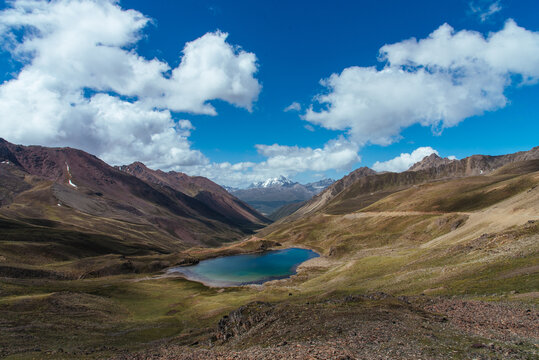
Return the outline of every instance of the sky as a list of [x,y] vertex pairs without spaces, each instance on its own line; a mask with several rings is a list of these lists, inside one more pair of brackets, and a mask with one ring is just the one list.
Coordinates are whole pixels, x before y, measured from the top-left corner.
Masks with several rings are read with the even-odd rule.
[[304,183],[330,177],[336,179],[363,165],[379,171],[402,171],[429,154],[459,158],[475,154],[495,155],[531,149],[539,143],[539,3],[535,0],[375,1],[267,1],[67,0],[49,1],[21,0],[0,2],[0,137],[20,145],[71,146],[88,151],[114,166],[141,161],[151,168],[205,176],[225,186],[244,187],[251,183],[282,175]]

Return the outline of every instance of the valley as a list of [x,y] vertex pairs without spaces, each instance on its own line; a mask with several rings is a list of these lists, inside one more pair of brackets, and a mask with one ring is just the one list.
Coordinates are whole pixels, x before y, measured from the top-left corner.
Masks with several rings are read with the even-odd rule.
[[[337,181],[291,214],[271,223],[247,205],[198,179],[186,187],[177,173],[154,172],[138,164],[118,168],[90,167],[72,156],[87,156],[70,150],[31,149],[31,156],[21,156],[28,150],[7,144],[2,152],[2,192],[0,212],[0,356],[10,359],[38,358],[199,359],[305,358],[326,359],[367,358],[469,358],[530,359],[538,356],[539,308],[539,148],[502,157],[474,156],[457,161],[413,165],[417,169],[398,173],[378,173],[362,167]],[[165,269],[221,256],[254,253],[294,247],[311,249],[322,255],[302,263],[292,277],[259,284],[213,288],[166,273]],[[38,164],[51,164],[46,170],[25,164],[39,155]],[[52,151],[58,159],[53,164],[41,158]],[[204,191],[220,200],[210,203]],[[169,228],[162,218],[179,225]],[[96,174],[111,174],[95,182]],[[230,213],[218,212],[226,206]],[[67,156],[70,172],[64,166]]]
[[290,180],[282,176],[278,178],[272,178],[262,182],[252,184],[245,189],[229,189],[230,193],[249,204],[258,211],[274,221],[287,216],[299,209],[303,204],[332,184],[335,181],[331,179],[326,179],[311,183],[305,184],[301,184]]
[[393,1],[274,1],[6,0],[0,6],[0,359],[13,360],[486,360],[539,360],[539,65],[539,0]]

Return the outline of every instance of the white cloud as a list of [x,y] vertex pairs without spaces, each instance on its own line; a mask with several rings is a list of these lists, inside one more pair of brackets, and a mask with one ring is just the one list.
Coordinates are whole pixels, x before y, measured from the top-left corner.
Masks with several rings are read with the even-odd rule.
[[305,126],[303,127],[309,131],[314,132],[315,130],[313,126],[309,124],[305,124],[307,125],[303,125]]
[[23,67],[14,78],[0,85],[0,134],[11,142],[55,146],[71,146],[84,149],[115,165],[140,160],[154,167],[205,165],[209,161],[198,151],[192,150],[187,138],[194,128],[188,120],[174,121],[170,111],[177,111],[215,115],[215,109],[208,101],[219,99],[250,110],[262,87],[254,76],[257,71],[256,56],[226,42],[227,34],[221,32],[209,33],[185,45],[179,66],[173,69],[166,63],[157,59],[148,60],[137,54],[135,46],[150,19],[135,10],[124,10],[114,0],[62,0],[50,2],[27,0],[9,2],[10,7],[0,12],[0,33],[2,44]]
[[295,146],[284,146],[276,144],[272,145],[257,145],[258,153],[269,158],[265,162],[268,168],[276,169],[280,169],[282,174],[286,174],[302,172],[307,170],[318,171],[323,171],[331,169],[343,169],[360,160],[357,154],[358,148],[355,144],[349,142],[342,138],[330,141],[322,148],[311,149],[310,147],[302,148]]
[[[185,45],[180,63],[175,69],[159,59],[145,59],[136,52],[136,45],[150,19],[135,10],[124,10],[114,0],[60,0],[51,2],[20,0],[11,3],[9,8],[0,12],[0,33],[4,48],[23,65],[19,73],[12,79],[0,85],[0,135],[15,143],[77,147],[94,154],[111,164],[125,164],[138,160],[153,168],[182,171],[190,174],[207,176],[223,184],[244,185],[281,174],[290,176],[307,170],[324,171],[328,169],[347,168],[359,160],[356,145],[343,139],[331,141],[321,148],[305,148],[276,145],[257,145],[258,152],[266,159],[260,162],[212,163],[199,151],[192,149],[188,138],[195,128],[189,119],[174,120],[171,111],[216,115],[216,111],[209,101],[219,99],[250,110],[262,87],[254,76],[257,71],[256,56],[226,42],[227,34],[220,32],[208,33]],[[296,111],[301,109],[300,103],[293,103],[289,108]]]
[[484,5],[474,2],[472,2],[469,4],[471,12],[477,15],[482,23],[484,22],[494,14],[500,12],[502,9],[502,7],[499,0],[491,3],[487,6],[482,6]]
[[172,110],[185,111],[215,115],[215,109],[205,101],[213,99],[220,99],[244,108],[251,110],[252,104],[257,98],[261,88],[258,82],[253,76],[257,72],[256,57],[253,53],[248,53],[241,50],[238,51],[226,41],[228,34],[218,32],[206,34],[197,40],[187,43],[183,51],[184,55],[179,66],[173,70],[171,79],[167,81],[167,85],[164,96],[159,97],[160,90],[149,101],[153,104],[162,105]]
[[301,106],[298,102],[294,102],[292,103],[284,109],[285,112],[292,111],[299,111],[301,110]]
[[420,161],[424,158],[434,153],[438,155],[438,151],[430,147],[419,147],[411,153],[401,153],[400,156],[394,158],[390,160],[382,162],[377,161],[372,168],[376,171],[380,171],[401,172],[406,170],[410,168],[415,163]]
[[381,71],[374,67],[350,67],[321,81],[328,91],[316,97],[319,107],[311,106],[304,115],[305,120],[332,130],[347,130],[351,140],[362,146],[368,143],[386,145],[399,139],[401,130],[414,124],[432,127],[435,132],[441,132],[444,128],[454,126],[466,118],[504,107],[508,103],[503,91],[511,84],[512,76],[520,76],[522,84],[536,83],[539,78],[539,33],[530,31],[518,26],[513,20],[508,20],[502,30],[490,34],[486,37],[476,32],[464,30],[456,32],[449,25],[444,24],[425,39],[420,40],[410,39],[380,48],[380,60],[386,63]]
[[332,169],[349,170],[355,163],[359,162],[360,158],[357,153],[358,149],[357,145],[341,138],[327,142],[322,148],[316,148],[292,146],[285,146],[276,144],[270,145],[256,145],[258,152],[267,159],[259,163],[245,162],[233,164],[227,162],[223,163],[213,163],[205,165],[176,168],[176,170],[208,177],[220,184],[237,187],[247,186],[252,183],[280,175],[290,176],[307,171],[324,171]]

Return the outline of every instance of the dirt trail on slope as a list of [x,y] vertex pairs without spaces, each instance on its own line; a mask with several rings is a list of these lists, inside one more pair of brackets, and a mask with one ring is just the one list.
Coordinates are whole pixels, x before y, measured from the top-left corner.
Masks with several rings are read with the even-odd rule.
[[432,240],[420,246],[422,248],[431,248],[447,242],[456,243],[472,239],[480,236],[487,232],[490,233],[500,232],[510,227],[522,225],[526,223],[530,220],[539,220],[539,186],[537,186],[494,205],[484,210],[467,213],[469,217],[465,224],[454,231]]

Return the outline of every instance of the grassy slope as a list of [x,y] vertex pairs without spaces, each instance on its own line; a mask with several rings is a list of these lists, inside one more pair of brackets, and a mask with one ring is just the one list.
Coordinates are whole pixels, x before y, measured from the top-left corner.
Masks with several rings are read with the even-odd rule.
[[539,222],[529,224],[527,220],[538,220],[539,208],[539,172],[520,175],[505,174],[435,182],[417,186],[391,194],[366,207],[358,206],[353,213],[335,214],[340,206],[339,197],[327,206],[331,214],[321,213],[299,220],[268,235],[266,238],[288,244],[303,244],[316,249],[329,256],[323,263],[323,273],[303,284],[310,291],[363,291],[382,290],[397,294],[415,294],[423,292],[434,294],[480,294],[491,295],[513,291],[532,293],[538,291],[539,277],[535,266],[539,259]]
[[[134,350],[148,346],[154,341],[173,338],[175,342],[190,344],[215,325],[220,317],[239,306],[254,300],[279,302],[321,298],[342,293],[384,291],[394,294],[428,294],[478,296],[487,299],[501,298],[537,302],[539,249],[539,222],[527,223],[533,219],[537,221],[539,212],[539,172],[521,175],[504,174],[432,183],[394,193],[364,208],[360,207],[342,214],[319,213],[294,222],[274,231],[266,238],[291,246],[305,246],[315,249],[326,256],[311,260],[300,268],[299,274],[291,279],[275,281],[261,287],[210,289],[198,284],[179,279],[148,280],[144,275],[123,275],[80,280],[58,281],[42,279],[0,279],[0,349],[15,358],[45,357],[68,357],[94,351],[90,356],[102,357],[121,349]],[[195,249],[188,255],[202,258],[216,254],[212,249]],[[259,241],[237,244],[246,251],[259,249]],[[70,261],[46,265],[48,269],[75,267]],[[232,246],[220,253],[241,251]],[[69,356],[58,352],[58,348],[70,352]],[[446,203],[439,201],[447,198],[456,199]],[[338,202],[332,202],[333,209],[338,208]],[[104,343],[113,348],[101,348]]]

